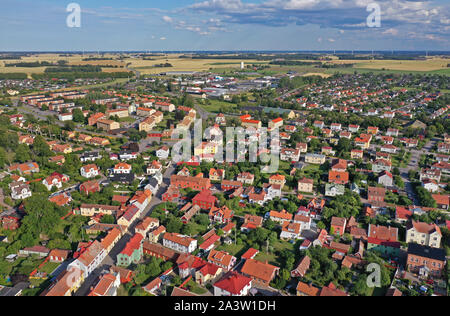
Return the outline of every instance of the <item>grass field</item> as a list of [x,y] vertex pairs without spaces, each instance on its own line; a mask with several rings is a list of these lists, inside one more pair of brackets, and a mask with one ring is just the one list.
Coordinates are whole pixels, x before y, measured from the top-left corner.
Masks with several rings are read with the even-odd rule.
[[[234,71],[240,68],[240,60],[220,59],[220,55],[215,59],[199,59],[179,58],[181,54],[171,54],[151,57],[151,60],[146,60],[139,58],[134,58],[130,55],[126,56],[122,60],[118,60],[118,55],[101,55],[91,54],[68,56],[59,56],[59,54],[37,54],[24,57],[19,62],[40,62],[45,61],[55,63],[60,60],[64,60],[70,65],[101,65],[104,72],[117,72],[126,71],[125,66],[130,63],[130,68],[140,71],[142,75],[174,71],[207,71],[211,70],[220,73]],[[340,64],[354,64],[353,68],[316,68],[312,65],[294,66],[286,66],[270,65],[270,68],[260,72],[261,74],[270,75],[285,73],[289,71],[296,71],[306,76],[318,75],[326,77],[338,72],[343,73],[364,72],[401,73],[412,73],[410,72],[450,75],[450,70],[447,66],[450,62],[449,58],[434,57],[423,60],[342,60],[334,59],[325,63]],[[20,60],[12,60],[10,61],[0,61],[0,73],[25,73],[29,74],[38,73],[43,73],[47,67],[5,67],[4,63],[16,63]],[[268,64],[270,61],[250,60],[244,60],[245,65],[252,64]],[[114,60],[101,60],[83,61],[82,59],[91,57],[102,57],[111,58]],[[169,63],[174,67],[153,67],[155,64]],[[110,65],[118,66],[117,68],[111,67],[106,67]],[[311,62],[310,60],[298,60],[300,61]]]

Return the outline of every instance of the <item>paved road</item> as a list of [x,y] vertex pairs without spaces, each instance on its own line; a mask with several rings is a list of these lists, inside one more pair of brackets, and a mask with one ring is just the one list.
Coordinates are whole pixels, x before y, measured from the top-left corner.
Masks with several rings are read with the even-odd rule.
[[[58,114],[57,112],[47,111],[43,111],[29,105],[22,105],[21,107],[21,111],[32,115],[43,121],[47,121],[48,117],[53,116]],[[97,131],[93,132],[77,126],[75,129],[77,132],[93,134],[106,137],[113,137],[111,138],[123,137],[123,135],[121,134],[113,135],[106,133]],[[65,122],[60,121],[56,119],[54,123],[60,126],[63,127]],[[18,102],[17,100],[14,105],[17,106]]]
[[[75,296],[85,296],[89,294],[91,287],[95,286],[100,276],[104,270],[108,270],[110,266],[114,265],[116,260],[117,255],[122,251],[126,244],[131,238],[134,234],[134,229],[138,221],[136,221],[130,226],[128,230],[111,251],[107,256],[102,263],[84,282],[80,288],[75,294]],[[175,168],[171,163],[166,170],[163,176],[163,182],[160,187],[156,195],[153,196],[151,201],[149,205],[145,208],[140,217],[142,219],[150,215],[154,208],[162,202],[161,198],[163,193],[166,191],[167,187],[170,183],[170,179],[171,175],[175,172]]]

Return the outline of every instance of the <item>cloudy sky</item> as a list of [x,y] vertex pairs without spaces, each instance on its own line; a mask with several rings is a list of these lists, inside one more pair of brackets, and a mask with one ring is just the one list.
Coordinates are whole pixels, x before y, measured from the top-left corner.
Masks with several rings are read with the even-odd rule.
[[[450,50],[450,0],[417,1],[413,0],[158,0],[0,0],[0,51],[45,51],[84,50],[88,51],[107,50],[322,50]],[[66,20],[69,13],[65,10],[72,1],[81,6],[81,28],[67,28]],[[368,28],[366,20],[371,13],[367,11],[368,4],[377,3],[381,11],[381,27]]]

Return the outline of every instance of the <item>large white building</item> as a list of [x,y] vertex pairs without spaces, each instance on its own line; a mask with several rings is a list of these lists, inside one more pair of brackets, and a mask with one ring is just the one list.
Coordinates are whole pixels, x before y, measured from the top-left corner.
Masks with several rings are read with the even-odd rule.
[[197,240],[194,239],[187,236],[175,233],[165,233],[163,237],[163,244],[164,246],[179,252],[186,253],[192,253],[197,247]]

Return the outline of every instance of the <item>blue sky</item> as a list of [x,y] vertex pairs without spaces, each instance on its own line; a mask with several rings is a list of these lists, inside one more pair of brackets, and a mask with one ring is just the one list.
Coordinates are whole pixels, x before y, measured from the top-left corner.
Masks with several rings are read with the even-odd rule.
[[[413,0],[166,0],[162,1],[146,0],[124,1],[120,0],[0,0],[0,51],[128,50],[334,50],[450,50],[450,2],[446,0],[417,1]],[[80,28],[69,28],[66,24],[66,6],[72,2],[78,3],[82,8]],[[368,28],[365,21],[370,13],[366,11],[367,4],[377,2],[381,9],[381,28]]]

